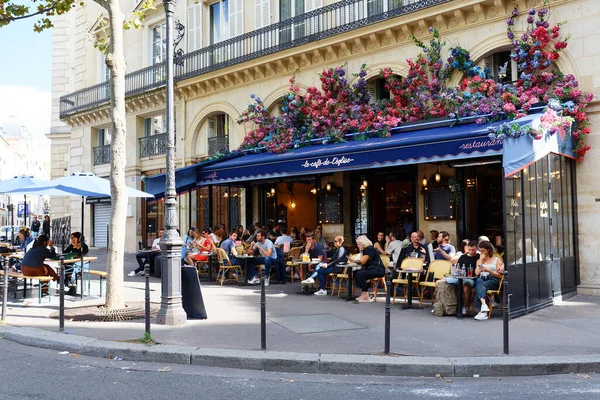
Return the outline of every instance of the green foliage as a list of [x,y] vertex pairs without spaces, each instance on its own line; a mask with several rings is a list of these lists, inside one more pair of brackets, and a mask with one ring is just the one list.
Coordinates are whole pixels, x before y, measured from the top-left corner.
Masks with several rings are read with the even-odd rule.
[[149,332],[145,332],[143,336],[137,340],[139,341],[137,342],[144,344],[150,344],[155,343],[154,339],[152,337]]
[[39,32],[52,27],[52,16],[61,15],[67,12],[73,8],[78,4],[83,5],[83,3],[75,0],[32,0],[31,4],[22,4],[19,2],[11,0],[0,0],[0,27],[5,26],[14,21],[29,18],[38,18],[34,25],[34,31]]

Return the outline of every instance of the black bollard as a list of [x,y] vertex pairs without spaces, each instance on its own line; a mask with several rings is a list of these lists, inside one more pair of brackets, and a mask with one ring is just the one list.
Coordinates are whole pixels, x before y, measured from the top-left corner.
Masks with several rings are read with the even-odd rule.
[[263,265],[261,268],[261,303],[260,301],[261,307],[261,349],[266,350],[266,306],[265,283],[265,268]]
[[389,355],[390,349],[390,321],[391,299],[390,301],[391,296],[392,284],[391,280],[392,272],[386,268],[386,294],[385,317],[385,344],[384,353]]
[[2,315],[2,321],[6,321],[6,316],[8,293],[8,274],[9,270],[7,258],[5,258],[7,257],[3,258],[4,262],[3,269],[4,269],[3,290],[3,295],[2,312],[1,317]]
[[149,272],[149,266],[146,262],[144,267],[145,285],[145,333],[150,336],[150,285],[149,281],[150,277]]
[[64,289],[65,277],[65,270],[64,257],[62,256],[60,257],[59,274],[60,274],[59,279],[59,331],[64,333],[65,302],[65,293]]
[[502,291],[503,289],[503,334],[504,350],[504,354],[509,355],[509,328],[510,306],[510,296],[508,293],[508,271],[504,271],[504,277]]

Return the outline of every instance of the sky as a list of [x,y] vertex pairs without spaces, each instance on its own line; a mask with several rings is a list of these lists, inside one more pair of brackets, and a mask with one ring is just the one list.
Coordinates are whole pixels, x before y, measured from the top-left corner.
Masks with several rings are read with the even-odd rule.
[[51,118],[51,58],[52,34],[51,30],[38,33],[33,31],[34,19],[26,19],[13,22],[7,26],[0,27],[0,50],[2,54],[0,58],[0,120],[9,117],[14,117],[36,137],[49,133]]

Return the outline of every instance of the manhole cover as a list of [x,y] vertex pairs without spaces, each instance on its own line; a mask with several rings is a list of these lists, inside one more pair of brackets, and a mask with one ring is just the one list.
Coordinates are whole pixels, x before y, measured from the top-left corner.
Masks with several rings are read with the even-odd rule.
[[[65,319],[82,322],[111,322],[141,319],[145,318],[145,311],[143,302],[127,304],[124,309],[109,310],[102,306],[95,306],[76,308],[65,309]],[[155,317],[161,307],[157,304],[151,304],[150,309],[150,316]],[[50,318],[57,319],[59,318],[59,312],[55,312],[50,315]]]
[[287,329],[299,334],[338,331],[361,329],[365,329],[367,327],[345,319],[332,314],[315,314],[313,315],[292,316],[282,317],[270,317],[269,320]]

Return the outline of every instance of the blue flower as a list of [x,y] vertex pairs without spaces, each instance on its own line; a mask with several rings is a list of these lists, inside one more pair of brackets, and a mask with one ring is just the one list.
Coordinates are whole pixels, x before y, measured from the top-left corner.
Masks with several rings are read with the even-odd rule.
[[458,68],[460,64],[459,63],[458,61],[454,60],[452,63],[452,67],[454,68]]
[[562,104],[569,112],[574,112],[575,110],[575,103],[572,101],[570,100]]

